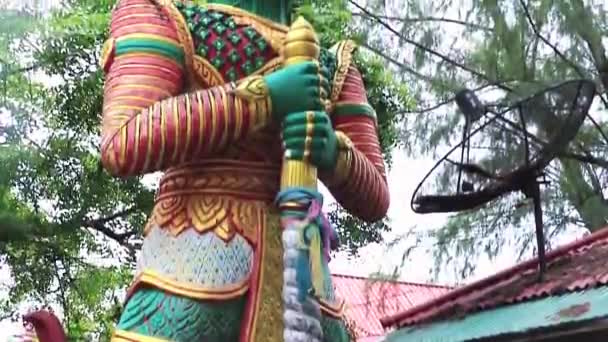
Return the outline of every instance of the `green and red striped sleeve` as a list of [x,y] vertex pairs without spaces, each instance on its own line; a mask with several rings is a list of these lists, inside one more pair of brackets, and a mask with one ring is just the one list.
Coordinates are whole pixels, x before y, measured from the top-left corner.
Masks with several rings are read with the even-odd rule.
[[375,221],[384,217],[388,211],[390,200],[385,168],[377,133],[377,124],[374,110],[368,103],[366,93],[360,73],[352,64],[348,71],[338,100],[334,105],[332,116],[335,129],[342,132],[349,138],[353,145],[351,149],[341,151],[339,157],[337,168],[332,175],[324,175],[323,180],[339,203],[356,216],[368,221]]
[[113,14],[110,26],[110,37],[104,49],[102,61],[106,75],[104,98],[101,151],[102,162],[108,171],[117,176],[137,175],[164,169],[190,160],[214,154],[226,147],[232,142],[241,140],[254,130],[270,120],[269,100],[246,100],[233,95],[234,84],[230,84],[184,94],[187,72],[184,51],[174,12],[156,6],[147,0],[120,0]]

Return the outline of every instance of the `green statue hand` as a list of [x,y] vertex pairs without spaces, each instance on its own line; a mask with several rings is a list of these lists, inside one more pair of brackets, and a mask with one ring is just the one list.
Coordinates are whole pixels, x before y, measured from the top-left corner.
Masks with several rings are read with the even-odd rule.
[[282,135],[286,158],[296,160],[308,160],[315,166],[321,170],[325,171],[334,169],[336,164],[338,153],[338,147],[336,135],[331,123],[329,116],[323,111],[308,111],[304,112],[297,112],[288,114],[284,119]]
[[264,77],[264,80],[268,88],[269,94],[271,100],[273,117],[278,120],[281,121],[285,115],[292,113],[310,110],[324,110],[324,104],[322,100],[328,97],[329,91],[329,84],[326,77],[327,72],[315,62],[304,62],[285,67]]

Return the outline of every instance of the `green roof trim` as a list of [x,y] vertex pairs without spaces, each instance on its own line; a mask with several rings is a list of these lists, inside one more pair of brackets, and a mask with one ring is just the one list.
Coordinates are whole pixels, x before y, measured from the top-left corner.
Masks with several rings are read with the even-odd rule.
[[428,324],[405,327],[391,333],[384,341],[389,342],[461,342],[475,339],[492,337],[512,333],[521,333],[531,330],[601,318],[608,316],[608,286],[585,290],[519,303],[470,314],[461,319],[437,322]]

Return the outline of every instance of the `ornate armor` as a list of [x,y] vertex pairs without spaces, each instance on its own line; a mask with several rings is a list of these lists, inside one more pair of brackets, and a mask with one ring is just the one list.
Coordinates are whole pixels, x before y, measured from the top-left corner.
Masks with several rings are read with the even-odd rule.
[[[238,8],[220,4],[186,5],[179,1],[120,0],[112,16],[109,39],[104,47],[102,61],[106,76],[101,151],[105,168],[116,176],[134,176],[156,171],[164,171],[150,218],[144,232],[145,238],[134,282],[128,292],[125,308],[112,341],[282,341],[281,304],[282,255],[278,209],[272,204],[279,189],[282,149],[278,123],[272,117],[273,100],[268,96],[251,96],[242,91],[242,84],[272,73],[281,67],[280,47],[288,27]],[[374,111],[368,104],[361,76],[352,62],[354,42],[344,41],[330,50],[321,50],[321,63],[330,73],[330,116],[338,136],[339,151],[335,168],[320,173],[320,178],[344,207],[363,219],[374,220],[382,218],[388,209],[389,198],[383,161],[377,137]],[[334,296],[328,268],[324,265],[326,296],[321,300],[325,341],[348,340],[341,319],[344,303]]]

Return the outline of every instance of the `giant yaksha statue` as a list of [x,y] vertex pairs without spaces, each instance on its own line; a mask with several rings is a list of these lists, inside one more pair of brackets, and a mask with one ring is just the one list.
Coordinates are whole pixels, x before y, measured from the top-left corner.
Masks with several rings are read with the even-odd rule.
[[[347,40],[329,50],[321,49],[319,62],[284,63],[284,44],[292,11],[290,0],[201,1],[200,5],[179,1],[157,0],[119,0],[112,16],[109,37],[103,51],[103,66],[106,73],[101,148],[103,165],[114,176],[129,177],[163,170],[154,208],[144,232],[145,238],[134,281],[128,292],[126,303],[112,341],[284,341],[283,259],[280,214],[275,200],[280,190],[282,159],[306,160],[318,169],[319,178],[346,209],[364,220],[378,220],[387,213],[389,197],[383,161],[378,141],[375,113],[368,103],[361,76],[352,62],[354,44]],[[316,288],[310,290],[320,305],[323,341],[347,341],[348,337],[342,320],[343,302],[334,295],[325,252],[321,265],[309,274]],[[323,230],[322,247],[327,250],[330,232]],[[313,260],[315,251],[311,251],[308,259]]]

